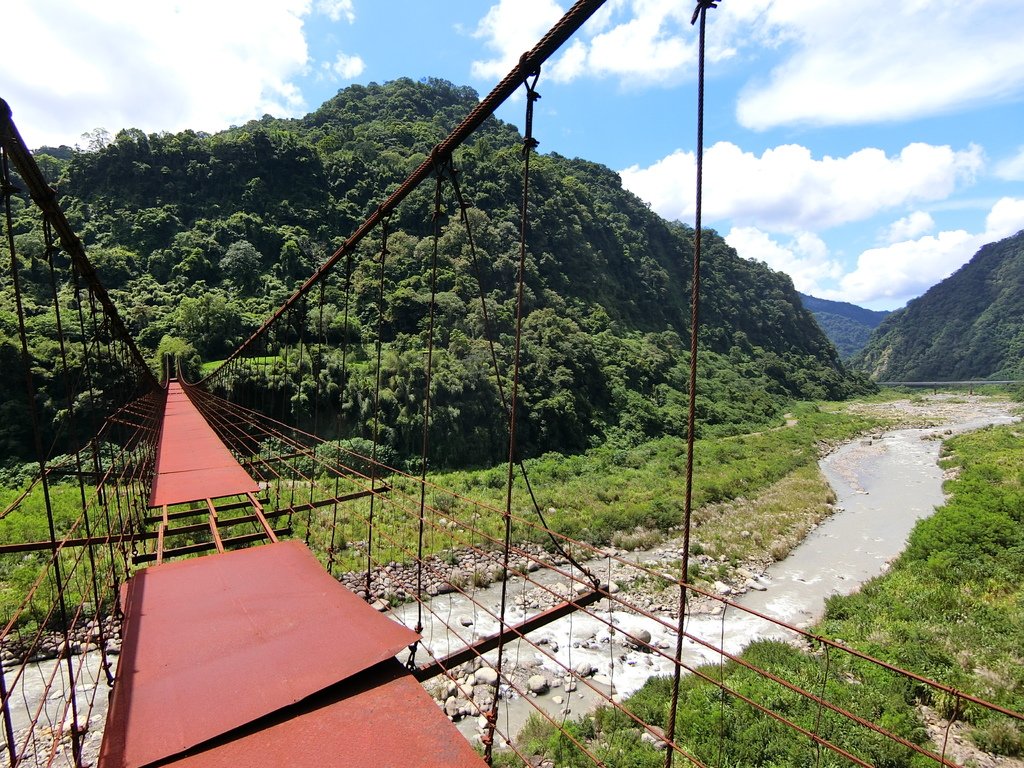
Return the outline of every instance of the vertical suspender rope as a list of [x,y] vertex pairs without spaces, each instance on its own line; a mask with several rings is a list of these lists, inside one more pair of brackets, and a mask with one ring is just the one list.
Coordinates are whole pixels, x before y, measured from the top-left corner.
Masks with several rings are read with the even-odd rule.
[[[528,231],[528,213],[530,170],[530,158],[538,143],[533,136],[533,113],[535,103],[540,97],[536,90],[536,84],[540,74],[540,66],[526,75],[524,82],[527,92],[525,126],[523,144],[523,185],[521,205],[520,236],[520,247],[517,286],[515,336],[511,391],[508,406],[508,464],[506,482],[506,499],[504,513],[503,573],[508,574],[509,568],[512,528],[512,501],[517,452],[516,417],[517,413],[524,298],[524,289]],[[506,628],[507,589],[508,577],[502,579],[498,639],[497,676],[492,706],[486,715],[487,727],[482,739],[485,760],[489,766],[492,760],[493,742],[497,719],[501,677]]]
[[[311,431],[313,435],[319,435],[319,419],[321,388],[321,367],[323,360],[323,351],[324,331],[323,314],[325,298],[326,281],[320,283],[319,289],[317,331],[317,346],[315,356],[311,348],[308,352],[314,384],[313,422]],[[314,440],[312,447],[312,468],[309,486],[310,515],[313,514],[314,491],[316,484],[313,479],[317,470],[317,452],[319,444]],[[317,517],[319,523],[319,513]]]
[[[484,331],[484,335],[487,340],[499,398],[503,412],[507,415],[508,403],[504,386],[504,380],[498,363],[493,332],[488,310],[482,272],[476,248],[473,230],[467,212],[470,205],[463,195],[453,169],[451,180],[460,210],[460,219],[466,231],[473,271],[478,285]],[[521,457],[517,457],[517,462],[535,513],[553,548],[569,562],[587,576],[595,590],[600,588],[600,581],[592,571],[580,562],[566,549],[552,532],[534,492],[526,466]]]
[[[677,633],[672,691],[666,736],[674,744],[682,662],[682,652],[687,604],[687,591],[692,510],[693,461],[694,455],[696,418],[696,401],[700,283],[702,206],[703,134],[706,14],[709,9],[716,8],[718,0],[698,0],[690,25],[699,22],[697,136],[696,161],[695,233],[691,283],[691,295],[689,393],[684,520],[684,540],[681,567]],[[666,751],[665,766],[671,768],[675,749],[669,747]]]
[[388,252],[389,221],[386,217],[381,224],[382,235],[378,300],[378,324],[376,338],[376,375],[374,397],[374,413],[372,435],[370,470],[370,507],[367,523],[366,600],[372,601],[371,581],[372,567],[372,543],[376,497],[377,464],[380,414],[380,394],[382,359],[382,335],[385,312],[384,307],[385,269]]
[[[336,437],[340,442],[344,421],[344,414],[345,396],[347,385],[347,358],[349,338],[349,312],[351,287],[352,255],[350,251],[346,260],[345,283],[345,294],[343,318],[342,354],[341,365],[341,384],[338,405],[338,420]],[[335,468],[334,497],[332,516],[332,525],[327,567],[328,572],[333,576],[333,568],[336,551],[338,510],[339,504],[338,500],[341,473],[339,468]],[[341,461],[340,443],[335,459],[340,465]]]
[[424,546],[426,478],[428,465],[429,433],[431,410],[431,394],[433,355],[435,328],[438,256],[441,227],[442,168],[439,166],[437,170],[433,216],[433,236],[431,266],[431,289],[428,319],[428,341],[425,364],[424,406],[423,415],[418,531],[416,584],[417,592],[417,617],[416,632],[421,633],[423,628],[422,580]]
[[[426,479],[428,463],[432,373],[435,332],[438,256],[441,227],[443,173],[446,168],[453,175],[449,159],[437,161],[434,203],[432,222],[431,290],[428,317],[428,332],[427,349],[425,357],[425,374],[420,475],[420,497],[419,501],[416,569],[416,588],[417,620],[415,631],[421,634],[423,630],[423,571],[426,493]],[[407,666],[411,669],[415,669],[415,657],[419,642],[419,639],[411,645]]]

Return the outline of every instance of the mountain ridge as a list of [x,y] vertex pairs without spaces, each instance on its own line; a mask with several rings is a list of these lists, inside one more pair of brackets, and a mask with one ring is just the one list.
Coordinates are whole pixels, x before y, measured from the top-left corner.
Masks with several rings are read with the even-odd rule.
[[804,305],[814,316],[819,325],[836,347],[842,359],[847,360],[866,345],[873,330],[892,312],[884,311],[870,310],[848,302],[839,302],[818,298],[801,292],[799,295]]
[[1024,234],[1023,230],[1015,235],[982,246],[972,258],[952,275],[939,283],[882,322],[865,348],[851,360],[851,365],[878,380],[925,380],[1024,379]]
[[[57,183],[65,209],[139,345],[155,352],[175,348],[196,373],[199,361],[223,358],[262,321],[431,150],[478,101],[472,89],[433,79],[418,82],[406,79],[348,87],[304,118],[280,119],[269,116],[220,133],[147,134],[135,129],[120,130],[106,147],[61,158],[39,157]],[[535,155],[531,169],[530,229],[523,345],[523,436],[526,454],[543,450],[578,451],[606,439],[632,441],[685,432],[689,325],[688,280],[692,255],[692,228],[662,220],[601,164],[551,153]],[[801,303],[789,277],[741,257],[710,229],[704,239],[700,429],[728,433],[778,418],[789,399],[842,398],[869,385],[843,367],[834,348]],[[433,291],[428,279],[433,226],[434,184],[424,184],[391,217],[382,319],[378,313],[380,235],[367,237],[353,261],[350,290],[341,274],[325,281],[327,341],[352,347],[346,368],[335,354],[324,353],[324,409],[338,417],[329,437],[361,440],[371,432],[365,394],[373,379],[368,350],[379,327],[386,348],[384,376],[395,425],[383,436],[399,460],[417,452],[421,402],[405,396],[423,375],[417,350],[427,345],[424,317]],[[490,370],[468,235],[446,188],[438,244],[441,263],[436,301],[440,331],[433,398],[439,425],[464,437],[437,461],[451,466],[501,457],[503,441],[490,420],[500,410]],[[483,281],[500,362],[508,371],[518,253],[522,138],[515,128],[492,117],[454,157],[479,259],[486,267]],[[317,393],[296,391],[274,372],[266,382],[301,426],[311,425]],[[19,215],[21,250],[37,260],[43,255],[24,208]],[[340,311],[351,295],[351,314]]]

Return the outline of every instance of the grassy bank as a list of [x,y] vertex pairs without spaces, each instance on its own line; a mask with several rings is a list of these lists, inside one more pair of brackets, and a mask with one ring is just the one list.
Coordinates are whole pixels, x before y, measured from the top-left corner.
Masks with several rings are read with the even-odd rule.
[[[686,444],[681,438],[663,438],[632,447],[606,445],[575,457],[550,454],[525,462],[541,508],[555,510],[547,516],[550,526],[563,534],[597,544],[613,543],[618,535],[635,530],[668,531],[684,522]],[[751,499],[799,469],[813,466],[827,447],[884,424],[884,420],[866,413],[850,413],[842,409],[826,410],[810,403],[795,406],[787,425],[746,435],[698,440],[695,447],[693,503],[697,525],[721,516],[723,505],[741,499]],[[431,478],[437,485],[499,507],[504,505],[505,467],[450,473]],[[515,493],[518,508],[526,515],[529,497],[520,478]]]
[[[856,595],[831,598],[822,630],[867,652],[1018,712],[1024,711],[1024,665],[1020,656],[1024,647],[1024,428],[1018,425],[985,429],[948,440],[943,465],[957,476],[946,485],[952,498],[936,515],[920,522],[912,533],[907,550],[885,577],[872,581]],[[972,738],[979,746],[1004,754],[1024,754],[1024,731],[994,720],[972,706],[960,706],[958,715],[974,727]],[[955,700],[925,701],[947,717],[952,716]]]
[[[1019,712],[1024,711],[1024,548],[1024,427],[1012,425],[982,430],[950,439],[945,445],[943,464],[955,477],[948,482],[949,503],[915,527],[906,550],[887,574],[869,582],[858,594],[831,597],[819,633],[954,688]],[[778,642],[760,641],[747,648],[744,659],[813,691],[918,745],[929,742],[921,707],[968,725],[968,738],[978,750],[1012,756],[1024,754],[1024,734],[1019,723],[857,660],[818,649],[803,651]],[[724,697],[714,683],[691,675],[683,679],[676,736],[679,744],[707,764],[752,766],[849,765],[843,757],[816,748],[810,739],[784,728],[740,700]],[[872,764],[899,768],[933,764],[905,747],[894,744],[827,712],[734,662],[702,668],[702,673],[850,750]],[[574,723],[575,733],[614,765],[654,766],[663,764],[663,754],[643,742],[635,723],[622,714],[606,711]],[[524,732],[524,749],[555,758],[560,766],[589,765],[563,736],[535,721]],[[641,719],[665,728],[671,687],[667,679],[653,679],[626,703]]]

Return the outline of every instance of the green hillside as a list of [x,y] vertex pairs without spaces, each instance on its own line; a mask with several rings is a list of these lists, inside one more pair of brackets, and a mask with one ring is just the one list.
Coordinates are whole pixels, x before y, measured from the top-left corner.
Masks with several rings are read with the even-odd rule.
[[847,302],[839,302],[827,300],[800,293],[800,297],[804,307],[810,311],[821,328],[836,347],[842,359],[847,360],[866,345],[873,331],[891,312],[870,310]]
[[[56,151],[38,156],[131,331],[145,350],[174,349],[184,353],[194,376],[200,362],[223,358],[324,259],[477,103],[474,91],[442,81],[402,81],[349,87],[301,120],[265,118],[221,133],[150,134],[124,129],[98,151]],[[692,228],[659,219],[604,165],[542,153],[533,164],[520,432],[527,452],[580,450],[609,439],[628,443],[685,432]],[[804,308],[788,277],[740,257],[710,230],[704,240],[703,360],[698,408],[705,433],[728,433],[777,419],[791,399],[842,398],[868,385],[846,371],[833,347]],[[503,456],[504,434],[468,239],[447,189],[442,213],[433,407],[437,463],[452,466],[490,462]],[[354,264],[351,290],[346,294],[343,273],[326,283],[321,402],[310,391],[297,391],[277,365],[259,385],[285,399],[290,419],[342,439],[366,438],[371,432],[378,288],[379,239],[370,238]],[[384,438],[398,461],[418,453],[434,192],[429,183],[413,193],[391,220],[382,330]],[[474,206],[469,210],[500,364],[506,372],[511,356],[521,188],[521,137],[514,127],[493,119],[454,157],[462,188]],[[27,205],[15,213],[19,252],[40,261],[43,255],[34,214]],[[53,356],[42,291],[34,320],[36,354]],[[5,421],[0,437],[8,458],[18,453],[22,431]],[[51,415],[60,409],[57,384],[40,395]],[[7,318],[9,291],[3,291],[0,319]],[[347,325],[343,312],[347,297],[352,302]]]
[[894,313],[881,324],[867,346],[851,361],[851,365],[867,372],[876,380],[919,380],[1024,379],[1024,231],[1014,236],[983,246],[967,264],[902,309]]

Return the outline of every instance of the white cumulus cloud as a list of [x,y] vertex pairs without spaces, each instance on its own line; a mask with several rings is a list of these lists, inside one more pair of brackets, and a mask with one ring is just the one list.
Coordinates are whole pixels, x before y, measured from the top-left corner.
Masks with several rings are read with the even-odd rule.
[[967,4],[956,0],[918,0],[895,3],[884,0],[820,0],[812,3],[783,0],[738,0],[738,5],[752,5],[750,38],[761,43],[773,38],[784,58],[766,77],[751,81],[739,98],[736,117],[746,128],[763,129],[789,124],[853,124],[906,119],[942,113],[968,105],[1020,97],[1024,90],[1024,49],[1017,31],[1024,28],[1024,5],[1017,0],[975,0]]
[[812,233],[802,233],[790,238],[781,238],[754,227],[733,227],[725,239],[742,257],[766,262],[770,267],[790,274],[798,290],[821,298],[844,301],[879,309],[894,309],[921,294],[968,262],[983,245],[1002,239],[1024,229],[1024,199],[1005,197],[996,202],[987,214],[983,231],[973,233],[960,229],[918,236],[863,251],[848,271],[831,253],[825,242]]
[[333,21],[338,22],[344,17],[346,21],[350,24],[354,23],[356,17],[355,13],[353,0],[318,0],[316,6],[317,12],[325,15]]
[[85,131],[101,126],[111,131],[133,126],[148,131],[192,128],[213,131],[266,114],[298,114],[306,105],[294,81],[308,65],[309,58],[302,21],[310,11],[310,0],[284,0],[260,6],[257,13],[237,0],[183,0],[173,3],[141,3],[128,0],[6,0],[3,18],[18,34],[5,35],[4,96],[13,108],[15,120],[28,144],[67,143]]
[[985,241],[983,236],[972,235],[964,230],[953,230],[863,251],[858,258],[855,269],[840,280],[838,291],[823,290],[823,299],[841,296],[843,300],[866,306],[884,306],[890,308],[901,306],[951,274],[968,260]]
[[499,0],[497,4],[493,5],[477,26],[474,36],[483,40],[495,54],[495,58],[473,61],[471,70],[474,77],[485,79],[497,79],[505,76],[526,51],[531,50],[546,32],[565,14],[560,5],[552,0]]
[[[784,145],[769,149],[757,156],[729,142],[718,142],[705,153],[704,217],[706,221],[727,220],[738,226],[754,226],[781,232],[813,231],[867,219],[882,211],[920,201],[945,199],[963,182],[969,182],[984,164],[981,148],[974,146],[961,150],[919,143],[908,144],[898,155],[889,156],[880,149],[866,148],[844,157],[814,157],[808,148],[798,145]],[[695,159],[693,153],[678,151],[644,169],[634,165],[620,172],[625,186],[646,201],[664,218],[689,220],[694,214]]]
[[1024,228],[1024,199],[1004,197],[995,204],[986,218],[986,235],[992,240],[1001,239],[1015,234]]
[[676,80],[682,73],[691,69],[696,59],[696,43],[694,35],[686,33],[692,8],[666,0],[647,0],[632,3],[632,17],[597,34],[589,42],[586,71],[599,76],[610,75],[626,79],[632,84],[638,82],[663,82]]
[[763,262],[773,269],[787,273],[792,279],[797,290],[815,295],[822,283],[842,277],[842,265],[830,257],[828,247],[822,239],[813,233],[803,232],[783,242],[775,239],[769,234],[755,227],[734,227],[725,236],[726,242],[745,258]]
[[332,75],[334,80],[352,80],[362,74],[365,69],[365,64],[362,58],[357,55],[348,55],[339,51],[334,62],[323,62],[322,67]]
[[932,231],[936,225],[932,216],[924,211],[915,211],[907,216],[901,218],[889,226],[884,235],[884,240],[888,243],[894,243],[914,238]]

